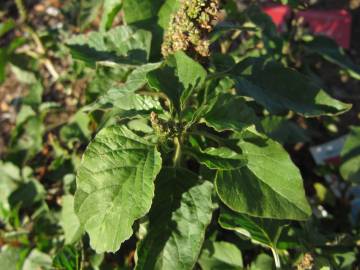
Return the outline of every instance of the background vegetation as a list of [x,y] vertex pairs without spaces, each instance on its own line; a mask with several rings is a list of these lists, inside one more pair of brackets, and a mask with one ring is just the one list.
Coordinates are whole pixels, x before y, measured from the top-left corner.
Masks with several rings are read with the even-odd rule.
[[[129,66],[149,61],[153,63],[160,61],[162,38],[167,29],[170,16],[177,8],[177,1],[51,0],[37,1],[3,0],[0,7],[0,269],[133,269],[137,258],[135,254],[137,240],[146,232],[141,220],[134,225],[136,233],[114,253],[96,253],[90,246],[88,235],[83,233],[74,211],[75,175],[86,147],[97,132],[102,128],[121,121],[119,116],[130,111],[117,95],[107,90],[122,87],[128,82]],[[269,57],[285,66],[296,70],[321,86],[331,96],[341,101],[332,108],[321,108],[322,117],[317,115],[319,108],[313,108],[312,119],[295,106],[284,112],[280,101],[274,105],[276,114],[252,102],[252,108],[260,118],[264,133],[284,146],[299,169],[304,180],[305,191],[313,212],[309,220],[302,222],[293,221],[269,226],[282,229],[281,238],[271,230],[264,230],[252,220],[239,221],[247,233],[225,229],[227,220],[225,215],[222,227],[216,221],[220,213],[216,212],[206,232],[206,239],[195,269],[271,269],[275,267],[271,249],[277,249],[284,269],[359,269],[360,261],[359,253],[360,237],[359,223],[360,193],[358,186],[360,179],[360,67],[360,3],[356,1],[276,1],[290,4],[293,12],[282,33],[277,32],[270,19],[260,11],[260,1],[227,1],[221,2],[220,22],[210,36],[210,56],[202,52],[202,58],[192,51],[194,57],[217,76],[227,71],[226,67],[247,57]],[[346,7],[353,16],[351,48],[345,51],[330,39],[312,36],[308,29],[295,20],[294,13],[307,8],[329,9]],[[341,155],[342,162],[334,164],[316,165],[309,151],[310,147],[347,135]],[[135,41],[132,48],[152,47],[147,56],[136,52],[128,58],[121,57],[125,35],[130,35]],[[96,43],[97,38],[112,39],[98,55],[84,46],[92,42],[92,47],[102,46]],[[274,74],[266,82],[278,82],[284,85],[291,84],[291,78]],[[116,26],[127,25],[144,32],[117,33]],[[140,131],[155,127],[141,121],[133,123]],[[190,161],[189,168],[199,171],[198,165]],[[326,175],[337,175],[331,182],[325,180]],[[203,167],[202,175],[212,174]],[[146,33],[152,33],[151,42],[146,37]],[[93,39],[82,35],[91,32]],[[113,61],[122,65],[114,66]]]

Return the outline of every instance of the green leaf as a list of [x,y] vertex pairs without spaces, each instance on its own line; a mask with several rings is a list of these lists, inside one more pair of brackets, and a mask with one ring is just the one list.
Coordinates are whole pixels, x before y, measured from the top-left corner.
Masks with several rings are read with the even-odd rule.
[[237,65],[232,72],[236,85],[237,90],[242,93],[252,97],[259,103],[272,113],[281,113],[290,110],[308,117],[312,116],[327,115],[334,115],[346,112],[351,108],[351,105],[343,103],[330,97],[323,89],[312,82],[305,76],[291,69],[283,67],[283,66],[274,62],[267,62],[261,59],[248,58]]
[[158,63],[149,63],[141,66],[135,69],[128,77],[126,81],[126,84],[129,90],[130,88],[132,92],[140,89],[146,85],[147,83],[147,79],[146,75],[151,71],[156,69],[159,68],[162,63],[160,62]]
[[12,30],[16,25],[15,21],[12,19],[7,19],[9,20],[4,21],[6,22],[0,23],[0,37],[1,37],[5,34]]
[[153,18],[156,16],[159,9],[163,1],[159,0],[123,0],[123,8],[125,15],[125,21],[129,24],[148,20]]
[[180,4],[178,0],[124,0],[124,4],[123,7],[125,20],[127,24],[136,26],[136,27],[147,30],[151,32],[153,36],[151,50],[151,58],[157,61],[161,58],[160,48],[163,40],[163,36],[165,31],[168,27],[171,15],[176,11]]
[[253,242],[272,249],[276,249],[277,243],[284,227],[287,225],[286,222],[273,219],[264,219],[252,217],[245,214],[241,214],[222,207],[221,212],[219,219],[220,226],[226,229],[235,231],[248,238]]
[[179,51],[167,58],[164,66],[159,69],[149,72],[147,77],[150,87],[163,92],[169,97],[177,111],[180,111],[185,108],[188,99],[196,88],[200,87],[204,83],[206,76],[206,71],[202,66],[193,60],[183,52]]
[[271,138],[283,144],[294,144],[300,142],[309,142],[310,138],[306,130],[298,126],[298,125],[282,116],[278,116],[272,115],[273,116],[268,116],[264,118],[261,122],[261,126],[266,134]]
[[231,170],[235,169],[240,168],[246,165],[247,161],[246,157],[233,151],[228,148],[224,147],[220,147],[218,148],[208,148],[204,150],[199,151],[191,150],[195,156],[198,161],[206,166],[211,169],[227,170]]
[[148,232],[145,237],[140,243],[137,250],[138,259],[136,267],[137,270],[144,269],[193,269],[200,252],[204,240],[206,228],[211,221],[212,213],[212,185],[209,181],[201,182],[196,175],[191,172],[184,169],[166,168],[161,171],[156,182],[156,191],[152,207],[149,216],[149,227]]
[[80,259],[81,261],[79,251],[73,246],[65,246],[65,247],[58,251],[53,261],[54,267],[57,269],[72,270],[76,269],[80,269],[79,263]]
[[100,10],[103,0],[83,0],[78,2],[77,1],[78,6],[77,19],[77,24],[80,28],[82,31],[88,27],[96,18]]
[[132,224],[149,211],[154,193],[154,180],[161,167],[161,157],[155,146],[139,137],[124,126],[113,126],[101,130],[85,151],[82,161],[77,174],[77,188],[75,196],[75,211],[78,216],[83,227],[90,237],[90,244],[98,253],[108,251],[114,252],[119,249],[121,243],[132,235]]
[[206,270],[239,270],[243,269],[243,263],[241,251],[234,244],[227,242],[209,242],[205,246],[202,252],[198,262],[201,267],[201,269]]
[[131,66],[146,63],[149,57],[151,41],[151,33],[147,31],[124,25],[112,29],[107,32],[91,32],[88,34],[76,36],[70,39],[67,43],[71,50],[72,55],[74,59],[84,61],[88,66],[95,67],[97,62],[112,62]]
[[211,127],[218,131],[232,130],[239,131],[255,123],[256,121],[256,116],[254,112],[246,103],[245,99],[241,97],[235,96],[228,94],[224,94],[219,97],[217,101],[210,111],[204,116],[206,124]]
[[22,250],[18,248],[7,246],[3,246],[0,252],[0,264],[2,269],[13,270],[17,270],[21,268],[22,261],[21,254]]
[[[0,194],[0,209],[9,210],[10,210],[10,206],[8,200],[9,197],[12,192],[17,189],[18,184],[16,182],[21,181],[20,170],[20,169],[11,163],[7,162],[8,163],[2,163],[4,162],[0,161],[0,173],[1,177],[0,186],[1,193]],[[1,219],[1,214],[2,212],[0,210],[0,217]]]
[[83,232],[83,230],[81,226],[78,218],[74,210],[74,197],[71,195],[66,195],[62,197],[62,204],[61,221],[61,225],[64,231],[65,239],[65,244],[71,244],[77,242],[80,238]]
[[50,256],[36,249],[33,249],[28,256],[24,262],[22,269],[23,270],[31,270],[38,269],[45,270],[49,270],[53,269],[52,264],[52,260]]
[[39,181],[35,179],[31,179],[31,180],[18,186],[18,187],[9,197],[9,202],[12,207],[14,207],[19,204],[24,208],[31,208],[35,203],[39,202],[44,199],[46,192],[43,186]]
[[342,163],[340,167],[340,172],[342,176],[345,180],[351,181],[355,183],[360,183],[360,127],[352,127],[350,133],[347,138],[345,142],[344,147],[341,152],[341,157]]
[[309,52],[317,54],[321,56],[326,60],[337,65],[341,68],[347,71],[351,77],[355,79],[360,80],[360,67],[352,62],[341,47],[340,48],[334,40],[324,36],[316,36],[310,41],[305,43],[305,47]]
[[180,81],[184,88],[181,94],[180,100],[182,108],[184,108],[188,99],[191,95],[195,89],[201,87],[205,81],[207,74],[206,70],[198,63],[181,51],[174,53],[175,62],[176,62],[177,75]]
[[275,268],[274,262],[272,258],[266,254],[260,254],[252,264],[250,270],[263,270],[265,269],[270,270],[274,270]]
[[29,93],[25,96],[22,103],[32,107],[34,109],[35,109],[41,104],[42,100],[43,88],[42,84],[38,81],[34,84],[30,86]]
[[100,97],[98,101],[96,101],[93,105],[89,106],[89,109],[108,108],[115,108],[119,110],[130,111],[128,110],[147,111],[156,109],[160,110],[162,108],[158,100],[152,97],[140,95],[132,92],[126,92],[127,88],[124,92],[124,88],[112,88],[104,95]]
[[180,2],[177,0],[165,0],[158,13],[158,23],[162,28],[163,29],[167,29],[169,25],[170,19],[172,15],[173,14],[177,11],[180,6]]
[[224,171],[218,170],[215,181],[217,192],[221,200],[231,209],[237,212],[246,214],[257,217],[281,219],[300,220],[305,220],[311,215],[311,209],[306,199],[301,175],[298,169],[292,162],[287,152],[283,149],[281,145],[270,139],[259,138],[254,142],[241,141],[239,145],[248,161],[247,166],[234,170]]
[[100,25],[100,29],[104,31],[109,30],[111,27],[116,16],[121,9],[122,5],[121,0],[104,0],[102,17],[101,20]]

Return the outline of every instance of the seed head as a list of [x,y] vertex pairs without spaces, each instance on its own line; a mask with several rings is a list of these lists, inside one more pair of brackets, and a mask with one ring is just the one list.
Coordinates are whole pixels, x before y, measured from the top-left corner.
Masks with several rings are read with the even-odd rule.
[[204,57],[209,56],[209,45],[208,34],[212,31],[215,20],[216,21],[218,13],[219,0],[182,0],[180,8],[177,13],[171,17],[168,30],[165,34],[162,46],[162,53],[165,57],[180,50],[183,51],[194,52]]

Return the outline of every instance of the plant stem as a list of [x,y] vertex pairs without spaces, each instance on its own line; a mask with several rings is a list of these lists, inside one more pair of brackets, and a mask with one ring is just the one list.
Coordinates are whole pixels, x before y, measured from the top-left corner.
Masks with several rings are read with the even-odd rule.
[[281,264],[279,256],[275,248],[271,248],[272,253],[274,258],[275,264],[276,269],[281,269]]
[[25,22],[26,18],[27,18],[27,14],[26,9],[22,0],[15,0],[15,2],[17,9],[19,13],[20,21],[21,23]]
[[173,163],[174,167],[180,167],[181,161],[181,154],[182,156],[181,147],[181,143],[179,137],[175,137],[174,140],[175,148],[175,152],[173,160]]

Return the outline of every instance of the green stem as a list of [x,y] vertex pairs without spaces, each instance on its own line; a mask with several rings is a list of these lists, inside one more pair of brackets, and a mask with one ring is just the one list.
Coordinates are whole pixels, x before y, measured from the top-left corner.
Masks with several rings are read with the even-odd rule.
[[19,12],[20,20],[21,23],[25,22],[27,15],[26,9],[22,0],[15,0],[15,2],[18,12]]
[[179,137],[175,137],[174,140],[175,148],[175,152],[173,160],[173,163],[174,167],[180,167],[181,161],[181,157],[182,153],[181,148],[181,143]]
[[275,248],[271,248],[272,253],[274,258],[276,269],[281,269],[281,264],[279,256]]

